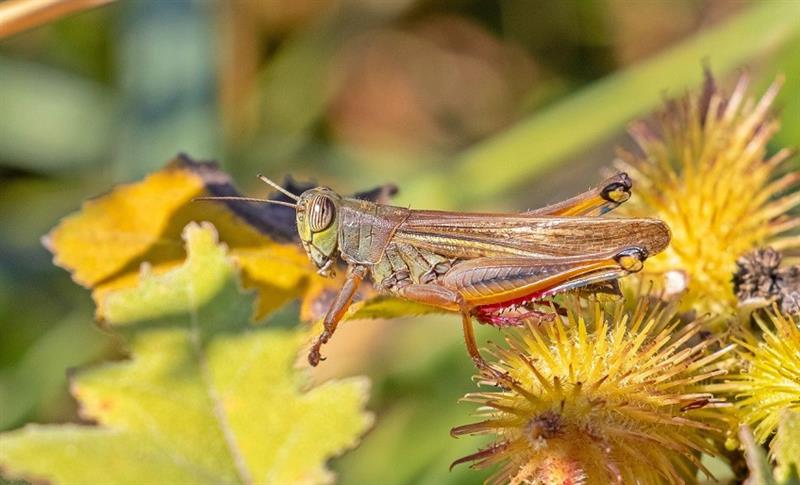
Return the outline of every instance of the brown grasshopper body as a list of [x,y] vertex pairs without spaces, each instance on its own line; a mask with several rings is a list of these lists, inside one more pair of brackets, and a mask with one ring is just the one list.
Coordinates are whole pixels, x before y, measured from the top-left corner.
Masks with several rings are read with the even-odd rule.
[[399,297],[461,314],[467,350],[478,367],[488,367],[477,349],[471,319],[499,326],[515,325],[542,315],[532,307],[542,299],[565,291],[610,282],[641,269],[646,258],[665,249],[670,239],[669,229],[662,221],[651,219],[619,219],[598,217],[629,199],[631,184],[627,175],[621,173],[607,180],[600,186],[563,202],[540,209],[516,214],[464,213],[407,209],[344,197],[325,187],[309,189],[298,197],[261,178],[294,199],[298,231],[303,247],[322,275],[331,275],[337,258],[341,257],[348,266],[346,280],[324,319],[324,331],[314,343],[308,357],[311,365],[316,366],[321,359],[320,348],[330,339],[363,280],[370,276],[376,288]]

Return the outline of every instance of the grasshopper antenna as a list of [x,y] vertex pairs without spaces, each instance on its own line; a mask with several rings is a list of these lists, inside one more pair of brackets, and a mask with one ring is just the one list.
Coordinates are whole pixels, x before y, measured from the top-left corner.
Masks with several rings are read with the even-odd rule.
[[257,178],[263,182],[269,185],[288,197],[296,201],[300,201],[301,198],[285,189],[280,185],[271,180],[262,174],[258,174]]
[[268,199],[262,199],[245,197],[233,196],[206,196],[202,197],[196,197],[191,200],[193,201],[216,200],[226,200],[237,201],[254,202],[275,204],[293,208],[293,209],[297,209],[297,205],[287,202]]
[[[267,199],[263,199],[235,196],[205,196],[193,198],[193,201],[212,200],[221,200],[238,201],[253,202],[266,203],[290,207],[296,210],[298,208],[297,204],[282,201]],[[298,196],[290,192],[260,173],[257,177],[261,180],[293,200],[297,201],[301,200]]]

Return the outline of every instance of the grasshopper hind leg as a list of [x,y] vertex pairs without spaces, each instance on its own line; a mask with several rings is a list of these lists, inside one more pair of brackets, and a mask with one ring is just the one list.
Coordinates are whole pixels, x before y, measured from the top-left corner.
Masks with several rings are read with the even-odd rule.
[[619,173],[603,181],[601,185],[562,202],[539,209],[525,212],[526,215],[547,216],[600,216],[614,209],[629,199],[631,195],[632,181],[626,173]]
[[470,312],[462,310],[462,326],[465,344],[468,352],[473,362],[479,370],[487,369],[490,367],[487,361],[481,356],[474,333],[474,327],[472,321],[472,316]]
[[467,310],[462,310],[462,325],[464,338],[467,350],[475,366],[482,375],[484,377],[494,380],[497,386],[509,389],[516,385],[514,379],[507,373],[497,369],[484,359],[480,353],[475,336],[471,312]]

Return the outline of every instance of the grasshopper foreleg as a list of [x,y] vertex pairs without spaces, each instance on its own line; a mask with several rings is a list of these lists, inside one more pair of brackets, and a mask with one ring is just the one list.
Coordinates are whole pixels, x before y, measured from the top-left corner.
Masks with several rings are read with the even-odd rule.
[[367,269],[363,266],[354,265],[349,267],[347,277],[345,282],[323,320],[324,330],[312,345],[308,355],[308,360],[311,366],[317,366],[323,358],[320,351],[321,347],[330,340],[336,329],[338,324],[351,304],[354,296],[357,290],[367,273]]

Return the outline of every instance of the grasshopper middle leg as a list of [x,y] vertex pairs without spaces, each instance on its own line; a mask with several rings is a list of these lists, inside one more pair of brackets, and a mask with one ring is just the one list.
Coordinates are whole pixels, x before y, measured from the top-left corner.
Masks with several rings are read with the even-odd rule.
[[465,344],[468,352],[477,369],[491,373],[500,385],[505,385],[507,380],[508,376],[492,367],[481,355],[476,341],[472,319],[472,311],[461,294],[445,287],[434,285],[411,284],[400,289],[399,294],[404,298],[438,307],[459,311],[462,317],[462,326]]

